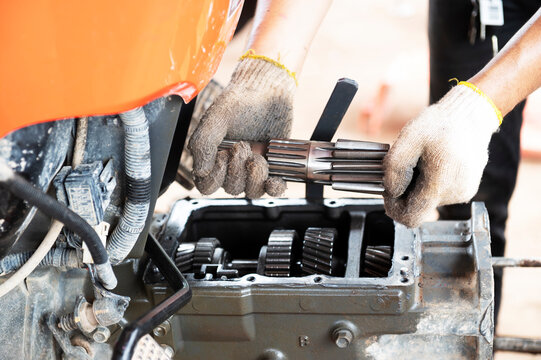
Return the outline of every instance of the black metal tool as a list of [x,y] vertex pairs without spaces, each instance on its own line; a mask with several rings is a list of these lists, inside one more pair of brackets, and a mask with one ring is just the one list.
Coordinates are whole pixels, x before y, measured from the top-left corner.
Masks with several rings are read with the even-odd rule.
[[186,280],[162,247],[153,235],[149,234],[146,244],[145,249],[156,266],[169,284],[176,292],[172,295],[161,302],[145,314],[127,326],[122,332],[115,346],[112,360],[131,360],[136,346],[139,340],[157,326],[162,323],[174,314],[191,300],[192,292]]
[[[356,81],[348,78],[342,78],[337,81],[334,89],[312,134],[310,140],[317,141],[331,141],[339,126],[358,89],[358,85]],[[306,198],[312,200],[323,198],[323,185],[315,183],[311,184],[307,182],[306,189]]]

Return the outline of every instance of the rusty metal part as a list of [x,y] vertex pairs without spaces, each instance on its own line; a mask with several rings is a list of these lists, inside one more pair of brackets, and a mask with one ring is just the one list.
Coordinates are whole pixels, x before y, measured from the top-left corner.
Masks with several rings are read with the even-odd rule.
[[92,360],[93,356],[91,347],[87,346],[82,346],[81,342],[75,340],[75,344],[72,343],[67,333],[57,326],[58,320],[55,314],[53,313],[48,315],[46,322],[49,329],[62,350],[64,357],[68,359],[81,360]]
[[541,258],[519,258],[497,257],[492,257],[492,263],[494,268],[513,267],[541,267]]
[[74,312],[63,316],[59,320],[58,327],[66,332],[77,329],[81,330],[84,334],[90,334],[96,329],[101,326],[106,327],[118,323],[123,317],[125,311],[129,303],[130,298],[110,293],[110,296],[101,296],[90,303],[82,296],[78,297]]
[[[345,140],[341,139],[335,142],[313,141],[285,139],[272,139],[268,144],[258,143],[251,143],[252,150],[266,157],[269,164],[269,175],[278,176],[287,181],[303,182],[330,185],[336,190],[379,194],[383,193],[383,170],[382,161],[389,148],[388,144],[363,141]],[[234,141],[223,141],[219,149],[229,149],[236,143]]]
[[333,228],[316,228],[312,227],[307,229],[304,236],[301,267],[304,272],[310,274],[318,274],[333,275],[333,253],[334,243],[337,236],[337,230]]
[[541,354],[541,339],[516,338],[514,337],[494,337],[494,351],[504,351],[517,352],[537,354]]

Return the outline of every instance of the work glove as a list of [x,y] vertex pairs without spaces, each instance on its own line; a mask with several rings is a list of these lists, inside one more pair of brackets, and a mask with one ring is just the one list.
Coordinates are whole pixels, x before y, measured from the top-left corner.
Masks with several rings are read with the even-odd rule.
[[416,118],[410,121],[401,131],[397,139],[384,160],[384,191],[385,210],[391,218],[409,227],[416,227],[438,206],[467,202],[475,195],[478,189],[483,171],[488,159],[488,148],[492,133],[495,132],[501,122],[501,113],[487,96],[473,84],[461,82],[451,90],[437,103],[427,108]]
[[[280,178],[268,176],[268,164],[262,155],[252,153],[250,146],[247,141],[265,142],[273,138],[288,138],[290,134],[293,114],[293,97],[296,86],[294,75],[278,63],[266,58],[244,57],[239,63],[229,84],[205,113],[190,140],[189,147],[193,156],[193,171],[195,185],[202,194],[211,194],[221,187],[229,194],[238,195],[244,192],[248,198],[259,198],[266,192],[272,196],[279,196],[286,190],[286,183]],[[219,150],[218,146],[224,140],[241,140],[229,150]]]

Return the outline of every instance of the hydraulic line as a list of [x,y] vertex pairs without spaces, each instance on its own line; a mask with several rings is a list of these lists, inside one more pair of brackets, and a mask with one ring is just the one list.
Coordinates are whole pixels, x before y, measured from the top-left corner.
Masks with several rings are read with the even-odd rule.
[[121,219],[110,237],[107,248],[112,264],[117,264],[124,260],[134,246],[145,226],[150,206],[151,174],[151,167],[149,125],[144,112],[142,108],[138,108],[119,114],[124,127],[125,137],[124,149],[125,153],[125,169],[126,199]]
[[[86,243],[94,261],[98,278],[107,289],[114,289],[117,284],[117,280],[115,276],[106,251],[98,235],[92,227],[82,218],[70,209],[36,188],[30,183],[12,170],[4,161],[0,161],[0,185],[8,190],[16,196],[27,201],[30,204],[37,207],[40,211],[61,222],[71,230],[80,236],[82,240]],[[33,267],[37,266],[41,260],[40,258],[36,264],[33,260]],[[42,257],[46,255],[52,245],[46,250]],[[55,224],[55,228],[60,226],[62,224]],[[55,234],[55,241],[58,234]]]

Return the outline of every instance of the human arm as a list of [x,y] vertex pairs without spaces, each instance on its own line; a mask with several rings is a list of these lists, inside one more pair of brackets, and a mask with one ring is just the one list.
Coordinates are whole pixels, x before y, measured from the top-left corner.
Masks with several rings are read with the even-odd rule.
[[[189,144],[194,160],[194,176],[196,185],[203,194],[210,194],[222,186],[229,194],[238,195],[244,191],[249,198],[258,198],[266,192],[274,196],[280,195],[285,189],[285,183],[277,178],[268,178],[268,166],[262,155],[252,154],[246,141],[265,141],[271,138],[289,138],[293,113],[293,100],[297,78],[296,73],[300,72],[310,44],[331,2],[330,0],[298,0],[294,1],[280,0],[259,0],[253,27],[247,48],[252,50],[241,58],[229,84],[204,115]],[[218,151],[218,146],[225,138],[233,140],[244,140],[229,151]]]
[[497,131],[501,117],[498,112],[504,115],[529,94],[541,85],[541,29],[540,10],[532,18],[509,42],[498,55],[477,74],[468,80],[469,84],[460,84],[454,87],[436,104],[429,107],[405,126],[384,161],[385,169],[384,183],[386,191],[384,195],[386,212],[395,220],[411,227],[418,226],[437,206],[465,202],[471,199],[477,191],[483,171],[488,159],[488,145],[493,132]]

